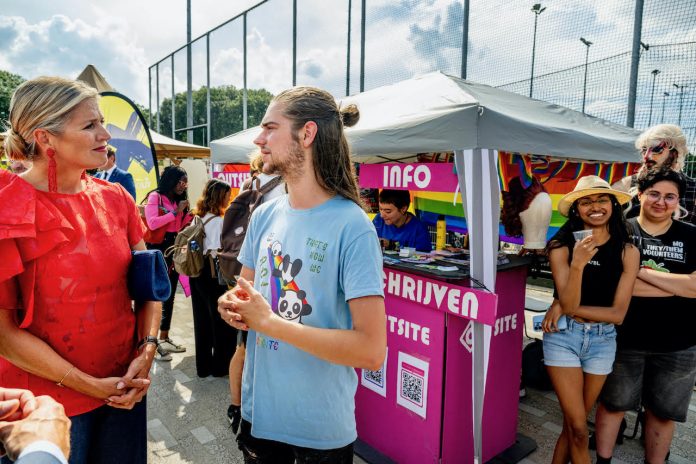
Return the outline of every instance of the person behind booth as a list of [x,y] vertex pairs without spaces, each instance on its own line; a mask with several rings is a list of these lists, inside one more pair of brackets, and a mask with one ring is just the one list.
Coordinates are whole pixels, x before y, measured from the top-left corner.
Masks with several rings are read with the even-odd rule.
[[596,446],[598,463],[609,463],[625,411],[635,410],[642,404],[645,408],[644,436],[645,440],[645,463],[663,463],[669,451],[676,422],[685,422],[696,376],[696,252],[696,226],[672,218],[677,214],[681,198],[686,190],[685,180],[681,174],[669,168],[656,171],[651,169],[637,178],[640,215],[627,221],[640,252],[640,266],[627,316],[618,331],[616,359],[613,370],[602,390],[596,416]]
[[621,324],[627,312],[639,265],[639,253],[631,241],[623,215],[621,205],[630,201],[630,195],[610,188],[607,182],[596,176],[585,176],[579,180],[574,190],[563,197],[558,204],[558,212],[569,219],[550,240],[547,248],[555,289],[554,296],[556,300],[542,322],[544,360],[564,417],[562,430],[555,447],[552,464],[589,463],[587,415],[592,408],[612,367],[616,350],[616,330],[613,324]]
[[417,251],[428,252],[433,250],[429,232],[425,225],[415,216],[407,211],[410,204],[410,192],[406,190],[395,190],[383,189],[379,195],[379,214],[372,220],[383,247],[387,247],[390,241],[399,243],[401,247],[414,247]]

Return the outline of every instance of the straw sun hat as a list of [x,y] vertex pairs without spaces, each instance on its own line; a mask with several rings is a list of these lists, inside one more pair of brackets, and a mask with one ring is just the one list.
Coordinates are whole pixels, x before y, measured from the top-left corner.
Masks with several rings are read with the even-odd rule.
[[577,183],[573,191],[567,194],[560,199],[558,203],[558,212],[564,216],[567,216],[570,208],[574,202],[580,198],[597,194],[606,194],[613,195],[621,205],[628,203],[632,198],[630,194],[612,189],[608,182],[597,176],[591,175],[582,177]]

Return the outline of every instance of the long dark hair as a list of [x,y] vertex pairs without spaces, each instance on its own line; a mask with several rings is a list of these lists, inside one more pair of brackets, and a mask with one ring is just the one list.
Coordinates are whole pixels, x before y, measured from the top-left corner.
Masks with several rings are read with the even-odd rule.
[[315,175],[321,187],[333,194],[337,194],[351,200],[362,207],[354,166],[350,159],[350,149],[344,133],[344,127],[350,127],[357,123],[360,115],[357,106],[352,104],[340,109],[330,93],[314,87],[295,87],[279,93],[272,101],[282,104],[284,116],[293,121],[293,138],[299,143],[296,132],[311,120],[317,124],[317,132],[312,147],[312,157]]
[[198,200],[196,206],[195,214],[202,217],[209,213],[216,215],[222,215],[228,204],[223,204],[227,194],[231,189],[230,185],[218,179],[212,179],[207,182],[202,194]]
[[179,182],[183,177],[187,177],[187,174],[185,170],[178,166],[172,165],[165,168],[162,173],[158,186],[154,189],[148,192],[145,196],[145,202],[151,193],[156,192],[167,197],[171,200],[176,203],[180,201],[189,199],[188,198],[186,189],[181,195],[176,194],[175,188]]
[[[579,214],[577,204],[580,199],[576,199],[571,206],[568,213],[568,220],[561,226],[557,232],[549,241],[546,248],[547,253],[554,249],[566,246],[572,250],[574,248],[575,240],[572,232],[584,229],[584,223]],[[607,224],[610,236],[610,240],[623,246],[632,243],[621,205],[614,195],[608,194],[612,205],[612,213]]]

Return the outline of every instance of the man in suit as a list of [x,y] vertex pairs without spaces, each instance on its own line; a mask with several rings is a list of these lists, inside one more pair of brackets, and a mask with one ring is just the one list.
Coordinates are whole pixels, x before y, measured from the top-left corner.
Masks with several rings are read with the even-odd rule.
[[0,387],[0,456],[5,454],[17,464],[67,464],[67,457],[70,451],[70,421],[65,414],[63,406],[48,396],[34,397],[31,391],[20,389],[11,389]]
[[136,191],[134,181],[132,175],[128,172],[121,169],[116,166],[116,149],[109,144],[107,147],[107,161],[105,165],[100,168],[95,177],[114,183],[118,183],[122,185],[135,200],[136,197]]

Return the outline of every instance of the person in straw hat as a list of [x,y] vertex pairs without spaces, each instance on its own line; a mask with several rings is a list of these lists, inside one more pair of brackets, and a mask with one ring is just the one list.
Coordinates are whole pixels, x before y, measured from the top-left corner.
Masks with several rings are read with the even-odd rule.
[[555,287],[555,302],[547,313],[542,326],[545,333],[543,338],[544,360],[564,415],[563,429],[555,447],[552,463],[590,463],[586,417],[598,396],[607,376],[611,372],[616,350],[616,331],[613,324],[621,324],[626,313],[638,270],[639,251],[632,245],[623,214],[621,205],[630,201],[630,194],[612,189],[607,182],[596,176],[585,176],[579,180],[574,190],[563,197],[558,204],[558,211],[569,219],[546,245]]

